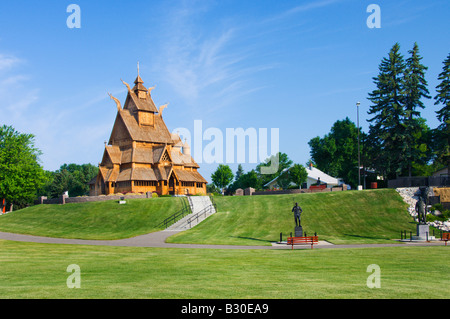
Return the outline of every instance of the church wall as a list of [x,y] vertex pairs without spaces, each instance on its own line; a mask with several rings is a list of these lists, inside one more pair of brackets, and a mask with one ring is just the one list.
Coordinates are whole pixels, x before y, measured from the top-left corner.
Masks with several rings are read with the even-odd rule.
[[158,191],[158,187],[157,185],[155,186],[133,186],[133,192],[136,193],[156,192]]
[[155,113],[139,111],[141,112],[138,112],[138,122],[141,126],[142,125],[154,126],[154,114]]

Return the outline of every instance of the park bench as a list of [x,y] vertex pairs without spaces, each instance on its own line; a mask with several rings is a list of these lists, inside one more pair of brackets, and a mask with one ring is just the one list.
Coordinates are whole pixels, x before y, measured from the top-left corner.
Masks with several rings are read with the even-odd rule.
[[291,245],[293,250],[295,244],[311,244],[311,249],[313,249],[313,245],[318,243],[318,236],[305,236],[303,237],[288,237],[287,240],[287,245]]
[[447,245],[447,241],[448,241],[450,237],[450,233],[442,233],[442,237],[441,240],[445,241],[445,245]]
[[308,188],[311,190],[322,190],[328,187],[327,186],[326,184],[322,184],[320,185],[312,185]]

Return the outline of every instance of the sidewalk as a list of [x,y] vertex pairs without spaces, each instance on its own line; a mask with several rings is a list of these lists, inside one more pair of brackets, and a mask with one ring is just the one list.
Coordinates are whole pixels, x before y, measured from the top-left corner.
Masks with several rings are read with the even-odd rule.
[[[103,246],[140,247],[169,248],[211,249],[292,249],[291,245],[273,243],[272,246],[254,246],[232,245],[213,245],[191,244],[180,244],[166,243],[164,240],[180,231],[168,231],[166,230],[138,236],[131,238],[115,240],[93,240],[75,239],[55,238],[39,236],[26,235],[4,232],[0,232],[0,239],[15,241],[54,244],[90,245]],[[349,248],[365,248],[388,247],[428,246],[444,246],[444,242],[415,242],[380,244],[362,244],[336,245],[323,241],[319,241],[319,244],[314,245],[314,249],[321,249],[326,248],[330,249]],[[310,244],[305,245],[294,245],[294,249],[311,249]]]

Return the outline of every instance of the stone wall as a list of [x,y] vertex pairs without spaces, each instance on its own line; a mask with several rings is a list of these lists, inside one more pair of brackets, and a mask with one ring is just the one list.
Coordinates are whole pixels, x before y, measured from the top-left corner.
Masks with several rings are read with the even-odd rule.
[[319,189],[295,189],[281,190],[277,190],[257,191],[252,193],[252,195],[271,195],[290,194],[311,193],[325,192],[329,192],[342,191],[347,190],[347,187],[345,185],[342,187],[338,187]]
[[120,200],[121,198],[128,199],[151,198],[153,193],[147,192],[146,194],[134,195],[106,195],[94,196],[72,197],[68,197],[67,195],[63,195],[58,198],[48,199],[43,196],[36,200],[34,204],[58,204],[75,203],[92,202],[112,200]]

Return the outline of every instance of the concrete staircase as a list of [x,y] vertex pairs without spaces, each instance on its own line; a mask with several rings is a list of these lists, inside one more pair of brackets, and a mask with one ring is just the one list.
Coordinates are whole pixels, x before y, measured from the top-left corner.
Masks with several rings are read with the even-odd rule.
[[216,212],[215,208],[209,197],[210,196],[188,196],[189,205],[190,205],[192,213],[186,216],[167,228],[166,231],[181,231],[189,229],[195,226],[205,219],[210,216]]

